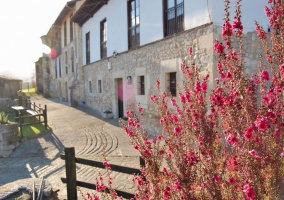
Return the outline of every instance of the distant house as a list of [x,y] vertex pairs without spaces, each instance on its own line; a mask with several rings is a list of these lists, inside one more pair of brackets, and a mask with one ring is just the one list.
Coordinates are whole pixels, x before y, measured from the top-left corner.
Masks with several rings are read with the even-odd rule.
[[0,75],[0,98],[13,98],[17,97],[17,92],[22,89],[22,83],[23,81],[19,79],[12,78],[2,75]]

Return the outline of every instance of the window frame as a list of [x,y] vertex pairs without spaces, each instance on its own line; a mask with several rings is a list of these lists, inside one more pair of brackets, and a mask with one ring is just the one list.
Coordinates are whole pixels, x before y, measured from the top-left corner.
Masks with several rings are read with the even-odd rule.
[[55,59],[55,78],[57,79],[58,78],[58,74],[57,69],[58,71],[57,59]]
[[177,96],[177,72],[169,72],[167,73],[166,74],[166,88],[167,92],[171,93],[172,96],[175,97]]
[[74,67],[75,69],[74,64],[74,49],[75,48],[71,47],[70,57],[71,65],[71,72],[74,73]]
[[[129,0],[127,5],[128,9],[127,7],[128,27],[128,47],[129,49],[138,48],[136,47],[140,46],[140,0]],[[134,9],[132,9],[132,2],[134,5]],[[134,17],[132,17],[132,12],[134,12]],[[134,19],[134,26],[132,23]],[[138,9],[138,14],[137,12]]]
[[85,38],[86,52],[86,64],[89,64],[90,62],[90,51],[91,53],[90,48],[90,32],[88,32],[87,34],[86,32]]
[[102,80],[100,78],[98,81],[98,93],[101,93],[99,94],[103,93],[102,86]]
[[[164,37],[170,36],[178,33],[184,31],[184,0],[171,0],[173,2],[174,6],[169,8],[168,6],[168,2],[169,0],[163,0],[163,9],[164,17],[163,15],[164,21]],[[172,12],[169,14],[174,14],[174,17],[170,19],[168,19],[169,12]],[[176,14],[179,12],[181,12],[180,16]],[[178,1],[183,1],[179,3],[178,2]]]
[[89,80],[89,93],[93,93],[92,86],[92,81]]
[[68,53],[69,52],[65,51],[65,66],[66,74],[68,74]]
[[61,64],[61,57],[59,57],[59,77],[62,77]]
[[104,19],[100,22],[100,51],[101,59],[108,57],[107,56],[107,22],[106,18]]
[[145,76],[143,75],[139,76],[137,76],[137,90],[138,88],[137,93],[139,95],[145,95]]

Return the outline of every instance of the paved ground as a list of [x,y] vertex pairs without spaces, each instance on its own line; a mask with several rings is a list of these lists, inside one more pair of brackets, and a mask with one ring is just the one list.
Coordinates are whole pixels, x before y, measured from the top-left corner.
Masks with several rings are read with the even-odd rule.
[[[66,199],[66,188],[65,184],[61,183],[60,177],[65,177],[64,161],[59,158],[60,154],[64,153],[64,147],[75,147],[76,156],[88,158],[95,160],[102,160],[101,153],[102,155],[104,144],[110,163],[139,168],[137,152],[133,150],[128,139],[119,125],[117,119],[109,119],[103,120],[99,114],[86,107],[81,105],[75,108],[69,106],[54,99],[45,99],[41,97],[33,97],[32,101],[42,105],[47,105],[48,115],[48,123],[52,131],[40,137],[29,140],[23,141],[20,145],[9,158],[0,158],[0,196],[9,188],[14,185],[20,184],[32,180],[29,178],[39,178],[43,176],[48,180],[52,187],[60,189],[59,196],[60,199]],[[77,165],[77,179],[94,183],[96,177],[99,173],[106,174],[105,170],[96,168],[92,168],[81,165]],[[111,173],[114,177],[114,187],[123,191],[133,192],[134,188],[131,181],[131,176],[118,173]],[[85,192],[88,190],[81,189]]]

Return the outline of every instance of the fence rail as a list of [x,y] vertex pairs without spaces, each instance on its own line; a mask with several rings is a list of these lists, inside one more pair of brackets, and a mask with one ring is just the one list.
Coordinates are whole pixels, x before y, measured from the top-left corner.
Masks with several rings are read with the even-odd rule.
[[[22,127],[25,126],[36,124],[44,123],[46,131],[48,126],[47,117],[47,106],[45,105],[43,109],[40,104],[38,105],[34,104],[36,103],[31,103],[31,101],[28,101],[25,110],[32,109],[31,112],[33,113],[30,115],[24,115],[23,111],[19,111],[17,114],[17,118],[16,116],[15,119],[18,120],[21,136],[22,134]],[[25,122],[25,119],[30,119],[33,121],[27,122]],[[33,120],[38,116],[38,120],[37,121]],[[43,121],[42,119],[43,117]]]
[[[76,163],[104,169],[105,169],[105,165],[101,162],[75,157],[75,149],[76,148],[72,147],[70,148],[65,148],[65,155],[60,155],[61,159],[65,160],[66,176],[66,178],[61,178],[62,182],[67,184],[67,199],[70,200],[77,200],[77,191],[76,186],[78,186],[90,189],[96,189],[96,187],[94,183],[90,183],[79,181],[77,181],[76,176]],[[112,171],[133,175],[131,174],[141,174],[140,170],[135,168],[126,167],[117,165],[110,164],[111,170]],[[134,197],[134,194],[119,190],[115,190],[118,196],[120,196],[124,198],[129,199]],[[141,166],[145,166],[145,162],[140,156],[139,160]],[[111,193],[108,187],[106,190],[107,193]]]

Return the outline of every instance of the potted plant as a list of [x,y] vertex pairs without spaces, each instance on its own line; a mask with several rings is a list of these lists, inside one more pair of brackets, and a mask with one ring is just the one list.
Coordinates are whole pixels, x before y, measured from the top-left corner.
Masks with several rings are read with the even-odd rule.
[[113,115],[112,111],[107,109],[108,110],[104,110],[102,113],[102,117],[107,119],[112,118],[113,118]]
[[9,122],[8,117],[8,115],[3,111],[1,112],[0,113],[0,157],[9,157],[10,155],[13,151],[19,144],[20,138],[18,135],[18,124],[14,122]]

